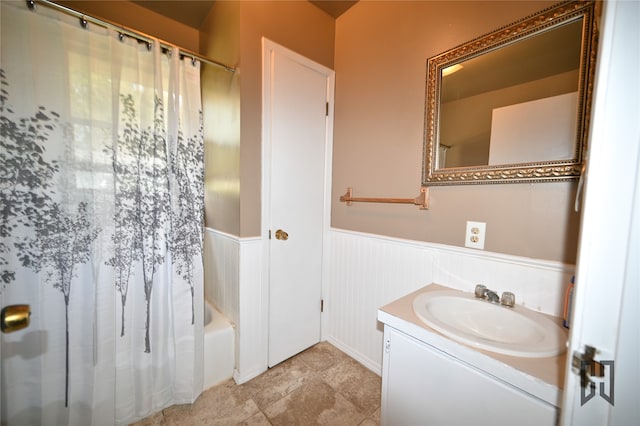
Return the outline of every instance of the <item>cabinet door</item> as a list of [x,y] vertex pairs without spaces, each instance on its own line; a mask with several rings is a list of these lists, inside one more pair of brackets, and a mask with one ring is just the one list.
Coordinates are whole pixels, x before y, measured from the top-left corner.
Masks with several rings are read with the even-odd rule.
[[384,336],[385,346],[383,365],[383,388],[381,421],[382,425],[401,425],[405,426],[420,425],[537,425],[556,425],[557,411],[555,407],[468,365],[432,347],[414,339],[392,328],[385,326]]

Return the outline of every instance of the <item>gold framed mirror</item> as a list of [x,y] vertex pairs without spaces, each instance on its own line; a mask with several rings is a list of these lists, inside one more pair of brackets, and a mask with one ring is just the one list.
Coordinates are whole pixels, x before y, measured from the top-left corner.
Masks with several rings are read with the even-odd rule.
[[428,59],[425,110],[425,125],[422,186],[461,184],[514,183],[579,179],[586,150],[598,35],[596,19],[600,14],[599,1],[571,1],[558,4]]

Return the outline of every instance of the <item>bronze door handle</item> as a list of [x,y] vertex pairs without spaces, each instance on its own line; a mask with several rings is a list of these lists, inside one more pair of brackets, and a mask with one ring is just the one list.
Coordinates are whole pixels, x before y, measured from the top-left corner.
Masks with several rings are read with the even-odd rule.
[[281,229],[277,229],[275,233],[275,238],[279,240],[287,240],[288,238],[288,233]]
[[9,333],[20,330],[29,326],[31,313],[29,305],[11,305],[2,309],[0,316],[0,328],[3,333]]

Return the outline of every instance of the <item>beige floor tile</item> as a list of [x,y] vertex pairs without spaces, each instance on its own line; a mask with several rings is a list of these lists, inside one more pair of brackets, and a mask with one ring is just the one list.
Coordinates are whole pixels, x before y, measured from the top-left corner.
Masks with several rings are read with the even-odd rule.
[[301,386],[285,397],[263,410],[270,422],[274,425],[302,425],[306,426],[323,425],[358,425],[365,417],[357,408],[341,395],[337,393],[327,384],[319,379],[315,379]]
[[229,380],[206,391],[192,404],[178,405],[170,407],[164,410],[164,424],[171,424],[180,425],[184,424],[203,425],[226,425],[238,423],[261,411],[242,386],[237,386],[233,380]]
[[380,408],[378,408],[373,414],[362,422],[359,426],[379,426],[380,424]]
[[323,371],[343,360],[350,358],[345,354],[334,346],[326,342],[322,342],[317,344],[297,355],[295,358],[301,360],[311,367],[315,371]]
[[321,373],[323,380],[331,386],[336,391],[343,395],[363,413],[367,416],[371,415],[380,405],[381,393],[381,378],[361,364],[351,358],[347,357],[334,366]]
[[271,424],[263,412],[260,411],[248,419],[238,424],[238,426],[271,426]]
[[236,385],[233,380],[229,380],[204,392],[195,403],[172,406],[139,422],[135,426],[177,425],[184,426],[212,425],[217,426],[267,426],[271,425],[302,426],[324,425],[345,426],[378,426],[380,421],[380,394],[381,378],[330,344],[322,342],[284,362],[242,385]]
[[164,420],[162,424],[169,426],[194,426],[199,425],[225,426],[241,424],[261,412],[253,400],[250,399],[237,406],[232,407],[218,406],[213,405],[209,406],[191,409],[188,413],[184,412],[174,411],[169,413],[165,412]]
[[251,395],[261,409],[265,408],[269,405],[279,400],[306,382],[311,376],[313,372],[309,366],[298,358],[294,357],[270,369],[261,375],[242,385],[246,392]]
[[380,410],[380,405],[378,405],[378,409],[375,411],[371,417],[374,420],[378,423],[380,422],[380,414],[381,408]]
[[233,379],[229,379],[221,384],[213,387],[207,390],[196,400],[195,404],[204,404],[208,405],[212,404],[225,405],[229,405],[233,406],[242,404],[252,396],[242,387],[237,385]]
[[357,426],[379,426],[380,422],[370,418],[367,418],[361,423]]

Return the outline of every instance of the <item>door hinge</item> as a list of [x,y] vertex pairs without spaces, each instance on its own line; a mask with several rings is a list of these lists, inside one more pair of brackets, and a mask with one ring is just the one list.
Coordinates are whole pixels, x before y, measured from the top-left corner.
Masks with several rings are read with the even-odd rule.
[[326,102],[326,116],[330,115],[329,114],[329,104],[330,103]]
[[272,238],[271,234],[271,230],[269,230],[268,233],[268,239],[270,240]]
[[324,311],[324,301],[325,300],[321,299],[320,308],[320,312],[323,313]]

